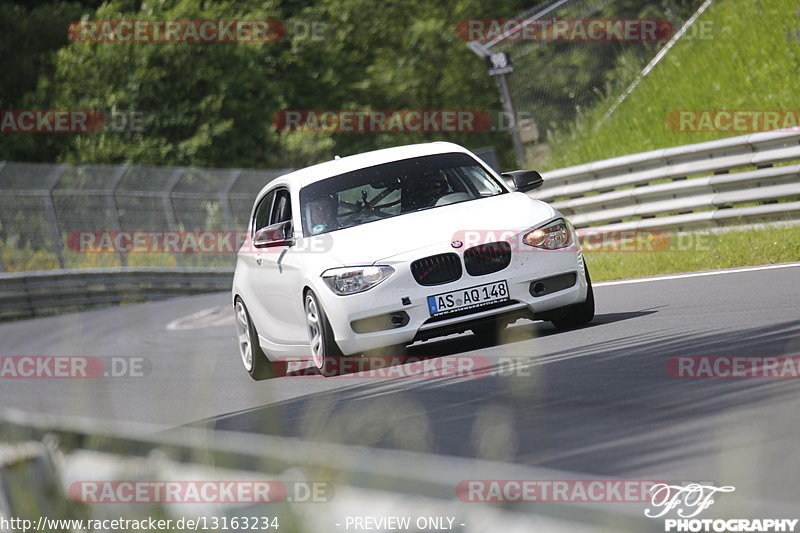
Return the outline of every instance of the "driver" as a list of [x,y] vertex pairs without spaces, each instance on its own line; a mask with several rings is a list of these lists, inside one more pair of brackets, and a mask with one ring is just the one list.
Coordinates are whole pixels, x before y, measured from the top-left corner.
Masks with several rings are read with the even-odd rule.
[[429,207],[434,206],[439,199],[447,193],[448,187],[446,180],[440,175],[435,175],[431,176],[426,176],[418,186],[417,193],[417,201],[416,203],[418,207]]
[[338,200],[331,195],[325,195],[308,202],[306,207],[308,216],[308,225],[310,229],[310,233],[314,235],[334,229],[338,226],[337,220]]

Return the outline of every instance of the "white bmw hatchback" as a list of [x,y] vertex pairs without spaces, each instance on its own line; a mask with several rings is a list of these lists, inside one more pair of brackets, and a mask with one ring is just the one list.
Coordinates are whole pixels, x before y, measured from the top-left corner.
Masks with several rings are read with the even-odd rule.
[[550,321],[561,329],[586,324],[594,317],[594,299],[589,276],[572,226],[556,209],[525,194],[543,183],[537,172],[517,171],[499,175],[465,148],[451,143],[435,142],[379,150],[325,162],[274,179],[258,194],[250,218],[247,242],[239,249],[232,291],[240,352],[244,366],[255,380],[270,376],[270,361],[311,358],[320,369],[340,356],[370,353],[380,349],[399,350],[416,341],[467,331],[493,341],[503,327],[521,318]]

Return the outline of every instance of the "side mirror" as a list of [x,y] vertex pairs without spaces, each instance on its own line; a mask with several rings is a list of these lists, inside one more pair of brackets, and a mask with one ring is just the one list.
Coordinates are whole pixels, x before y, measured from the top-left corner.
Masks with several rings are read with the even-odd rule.
[[512,180],[516,191],[523,192],[527,192],[535,189],[539,187],[543,184],[543,179],[537,171],[529,170],[517,170],[509,172],[501,173],[502,177]]
[[256,231],[253,240],[253,246],[257,248],[279,247],[284,246],[290,246],[294,244],[294,240],[292,237],[292,230],[291,221],[285,221],[262,228]]

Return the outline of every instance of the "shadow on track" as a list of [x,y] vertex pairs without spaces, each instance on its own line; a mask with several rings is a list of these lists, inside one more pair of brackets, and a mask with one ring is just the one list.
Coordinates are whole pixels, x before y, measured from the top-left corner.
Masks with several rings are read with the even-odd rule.
[[[720,416],[799,394],[797,380],[733,379],[674,379],[666,373],[666,360],[679,355],[765,356],[799,353],[800,321],[790,321],[759,328],[679,335],[666,331],[652,331],[518,359],[511,375],[484,375],[471,379],[368,379],[328,378],[342,380],[342,388],[200,422],[215,429],[280,434],[315,440],[424,451],[442,454],[484,457],[602,475],[653,468],[691,457],[705,457],[726,445],[720,438],[720,428],[708,423]],[[474,336],[464,336],[429,343],[446,356],[476,349]],[[533,324],[509,329],[509,345],[532,337],[523,330],[532,326],[539,334],[550,326]],[[629,320],[631,313],[612,314],[612,321]],[[603,314],[599,323],[583,329],[591,330],[604,326]],[[492,449],[481,445],[483,441],[500,443]]]

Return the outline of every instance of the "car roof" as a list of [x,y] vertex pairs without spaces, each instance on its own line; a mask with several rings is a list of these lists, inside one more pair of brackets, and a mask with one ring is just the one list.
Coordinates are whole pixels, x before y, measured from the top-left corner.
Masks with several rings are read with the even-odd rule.
[[436,142],[399,146],[362,153],[328,161],[294,171],[274,179],[267,184],[258,195],[259,198],[269,189],[280,184],[301,188],[318,181],[363,168],[379,165],[385,163],[429,155],[457,152],[473,155],[465,147],[449,142],[436,141]]

